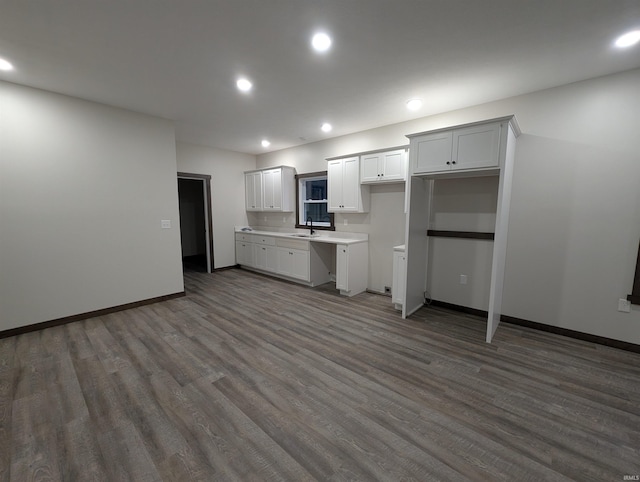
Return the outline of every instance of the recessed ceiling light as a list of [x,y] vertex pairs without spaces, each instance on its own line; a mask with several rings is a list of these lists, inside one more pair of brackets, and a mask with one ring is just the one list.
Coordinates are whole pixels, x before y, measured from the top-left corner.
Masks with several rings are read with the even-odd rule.
[[636,30],[627,33],[621,36],[615,41],[615,45],[620,48],[624,48],[629,47],[634,45],[640,41],[640,30]]
[[13,70],[13,65],[9,62],[7,60],[0,58],[0,70],[5,71],[9,71]]
[[423,104],[422,100],[421,99],[413,98],[415,99],[411,99],[406,102],[406,105],[409,110],[415,111],[421,108]]
[[319,32],[313,35],[311,43],[314,50],[318,52],[324,52],[328,51],[331,47],[332,41],[331,37],[327,34],[323,32]]
[[239,78],[241,79],[238,79],[236,84],[238,89],[243,92],[247,92],[251,90],[253,85],[252,84],[248,79],[244,78]]
[[271,143],[269,143],[271,142],[265,139],[264,138],[261,142],[261,145],[266,148],[267,147],[269,147]]
[[327,133],[331,131],[332,129],[332,125],[328,123],[323,123],[321,127],[321,129],[323,132],[327,132]]

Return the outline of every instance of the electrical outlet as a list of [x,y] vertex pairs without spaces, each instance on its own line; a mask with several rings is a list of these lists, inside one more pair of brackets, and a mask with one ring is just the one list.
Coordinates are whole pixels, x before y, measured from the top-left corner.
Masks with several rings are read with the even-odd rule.
[[171,227],[171,221],[169,220],[161,220],[161,228],[164,229],[170,229]]
[[459,279],[459,283],[463,285],[466,285],[467,283],[467,275],[463,274],[461,274]]
[[630,313],[631,309],[631,302],[623,298],[622,298],[618,300],[618,311],[628,313]]
[[389,286],[385,286],[384,289],[385,294],[391,294],[391,287]]

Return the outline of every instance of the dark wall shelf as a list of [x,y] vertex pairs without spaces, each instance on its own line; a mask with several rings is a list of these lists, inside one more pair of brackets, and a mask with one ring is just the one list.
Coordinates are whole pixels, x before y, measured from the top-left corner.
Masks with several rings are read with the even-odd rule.
[[427,231],[427,236],[434,237],[462,238],[467,239],[475,239],[490,240],[494,240],[495,235],[494,233],[482,232],[456,231],[430,230]]

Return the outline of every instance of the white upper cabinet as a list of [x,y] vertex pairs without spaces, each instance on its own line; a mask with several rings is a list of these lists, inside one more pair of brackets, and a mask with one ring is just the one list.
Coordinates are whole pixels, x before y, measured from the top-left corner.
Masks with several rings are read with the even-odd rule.
[[245,177],[246,199],[246,211],[264,211],[291,212],[295,210],[295,172],[294,168],[286,166],[257,171],[246,172]]
[[411,166],[412,174],[435,173],[444,173],[454,171],[470,171],[499,168],[500,162],[500,145],[501,123],[489,123],[450,130],[411,136]]
[[434,172],[445,171],[450,170],[452,154],[452,132],[442,132],[440,133],[428,134],[412,139],[412,143],[410,149],[412,160],[412,173]]
[[406,149],[398,149],[392,151],[364,154],[360,156],[361,170],[361,183],[403,182],[406,178]]
[[245,172],[245,189],[246,211],[262,211],[263,207],[263,179],[261,171]]
[[370,193],[368,186],[360,186],[360,162],[359,157],[350,157],[348,158],[329,160],[327,173],[328,185],[328,212],[355,213],[368,212]]

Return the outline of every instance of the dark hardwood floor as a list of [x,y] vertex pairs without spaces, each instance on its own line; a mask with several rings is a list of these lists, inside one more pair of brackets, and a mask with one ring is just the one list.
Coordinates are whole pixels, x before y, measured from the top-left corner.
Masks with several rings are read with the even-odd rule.
[[387,297],[366,293],[346,300],[328,286],[312,289],[235,269],[212,274],[186,273],[186,297],[0,340],[0,480],[112,480],[302,481],[307,480],[436,480],[539,481],[544,480],[615,481],[640,474],[640,355],[502,323],[492,344],[484,344],[485,324],[476,317],[426,307],[410,320],[402,320]]

